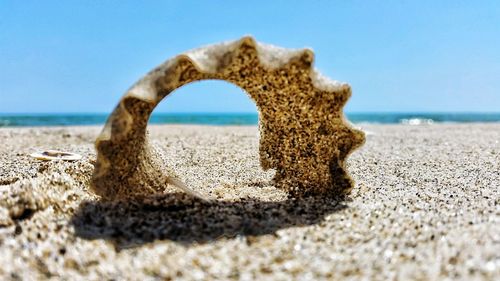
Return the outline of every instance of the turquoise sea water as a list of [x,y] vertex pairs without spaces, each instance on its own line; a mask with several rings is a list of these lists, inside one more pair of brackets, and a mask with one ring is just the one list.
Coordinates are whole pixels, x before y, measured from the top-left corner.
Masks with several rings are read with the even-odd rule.
[[[416,125],[446,122],[453,123],[488,122],[500,122],[500,113],[346,113],[347,117],[352,123],[396,124],[400,123]],[[108,115],[109,114],[0,114],[0,127],[46,126],[103,125]],[[258,114],[244,113],[154,113],[149,122],[155,124],[191,124],[214,125],[256,125],[258,121]]]

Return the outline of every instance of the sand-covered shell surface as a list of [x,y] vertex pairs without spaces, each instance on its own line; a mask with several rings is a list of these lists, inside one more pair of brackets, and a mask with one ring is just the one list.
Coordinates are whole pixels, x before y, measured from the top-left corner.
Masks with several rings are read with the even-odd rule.
[[345,194],[352,188],[353,182],[345,171],[344,162],[351,151],[363,144],[365,134],[350,127],[344,118],[342,109],[351,94],[350,85],[325,78],[313,68],[314,54],[310,49],[286,49],[256,42],[252,37],[246,36],[239,40],[202,47],[176,56],[151,71],[128,90],[119,102],[96,141],[97,160],[92,182],[94,191],[103,197],[112,198],[153,194],[163,191],[168,183],[176,184],[177,178],[165,164],[159,150],[150,144],[147,137],[146,129],[150,115],[158,103],[179,87],[195,81],[210,79],[224,80],[242,88],[256,104],[259,112],[260,148],[260,162],[263,169],[276,169],[274,184],[296,197],[313,194]]

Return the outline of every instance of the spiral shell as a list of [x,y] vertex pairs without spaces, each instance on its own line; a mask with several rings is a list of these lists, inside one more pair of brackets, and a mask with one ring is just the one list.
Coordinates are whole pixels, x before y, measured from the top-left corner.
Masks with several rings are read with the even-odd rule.
[[129,89],[122,98],[109,118],[102,132],[96,141],[97,161],[92,181],[94,191],[102,196],[110,198],[152,194],[161,192],[168,183],[178,178],[165,164],[154,147],[150,145],[147,138],[146,129],[150,115],[158,103],[179,87],[195,81],[210,79],[224,80],[242,88],[256,104],[259,112],[260,148],[260,162],[263,169],[276,169],[275,184],[295,196],[314,194],[345,194],[352,188],[353,182],[345,171],[344,162],[349,153],[364,143],[364,133],[349,126],[341,110],[351,94],[350,85],[325,78],[313,68],[314,54],[310,49],[290,50],[256,42],[252,37],[246,36],[239,40],[204,47],[183,53],[165,62],[150,72]]

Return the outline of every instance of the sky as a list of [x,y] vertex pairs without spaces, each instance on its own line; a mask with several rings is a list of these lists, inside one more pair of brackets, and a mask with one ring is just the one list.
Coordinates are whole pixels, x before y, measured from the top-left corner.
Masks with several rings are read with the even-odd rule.
[[[237,39],[245,35],[252,35],[259,41],[289,48],[311,47],[315,53],[315,67],[327,77],[349,83],[354,93],[345,108],[345,112],[500,112],[500,1],[291,1],[30,1],[0,0],[0,113],[106,113],[111,111],[128,88],[150,70],[164,61],[186,50],[217,42]],[[239,88],[224,81],[202,81],[182,87],[162,101],[155,112],[256,112],[254,104]]]

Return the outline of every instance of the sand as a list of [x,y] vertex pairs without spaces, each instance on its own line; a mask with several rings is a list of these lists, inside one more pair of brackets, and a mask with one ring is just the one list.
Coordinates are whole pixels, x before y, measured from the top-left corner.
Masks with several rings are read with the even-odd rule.
[[[214,201],[206,203],[170,189],[164,195],[132,201],[104,202],[87,190],[95,161],[93,142],[99,131],[99,127],[38,128],[0,128],[0,279],[13,280],[51,279],[80,280],[112,279],[157,280],[229,279],[252,280],[339,280],[499,280],[500,273],[500,124],[492,124],[439,124],[420,126],[398,125],[366,125],[367,141],[364,147],[352,154],[348,161],[348,168],[356,183],[353,193],[345,198],[326,198],[290,199],[271,182],[273,171],[261,171],[258,156],[258,132],[256,127],[151,126],[151,139],[165,150],[172,168],[188,185]],[[83,154],[83,159],[76,162],[44,162],[30,158],[29,153],[46,149],[57,149]]]

